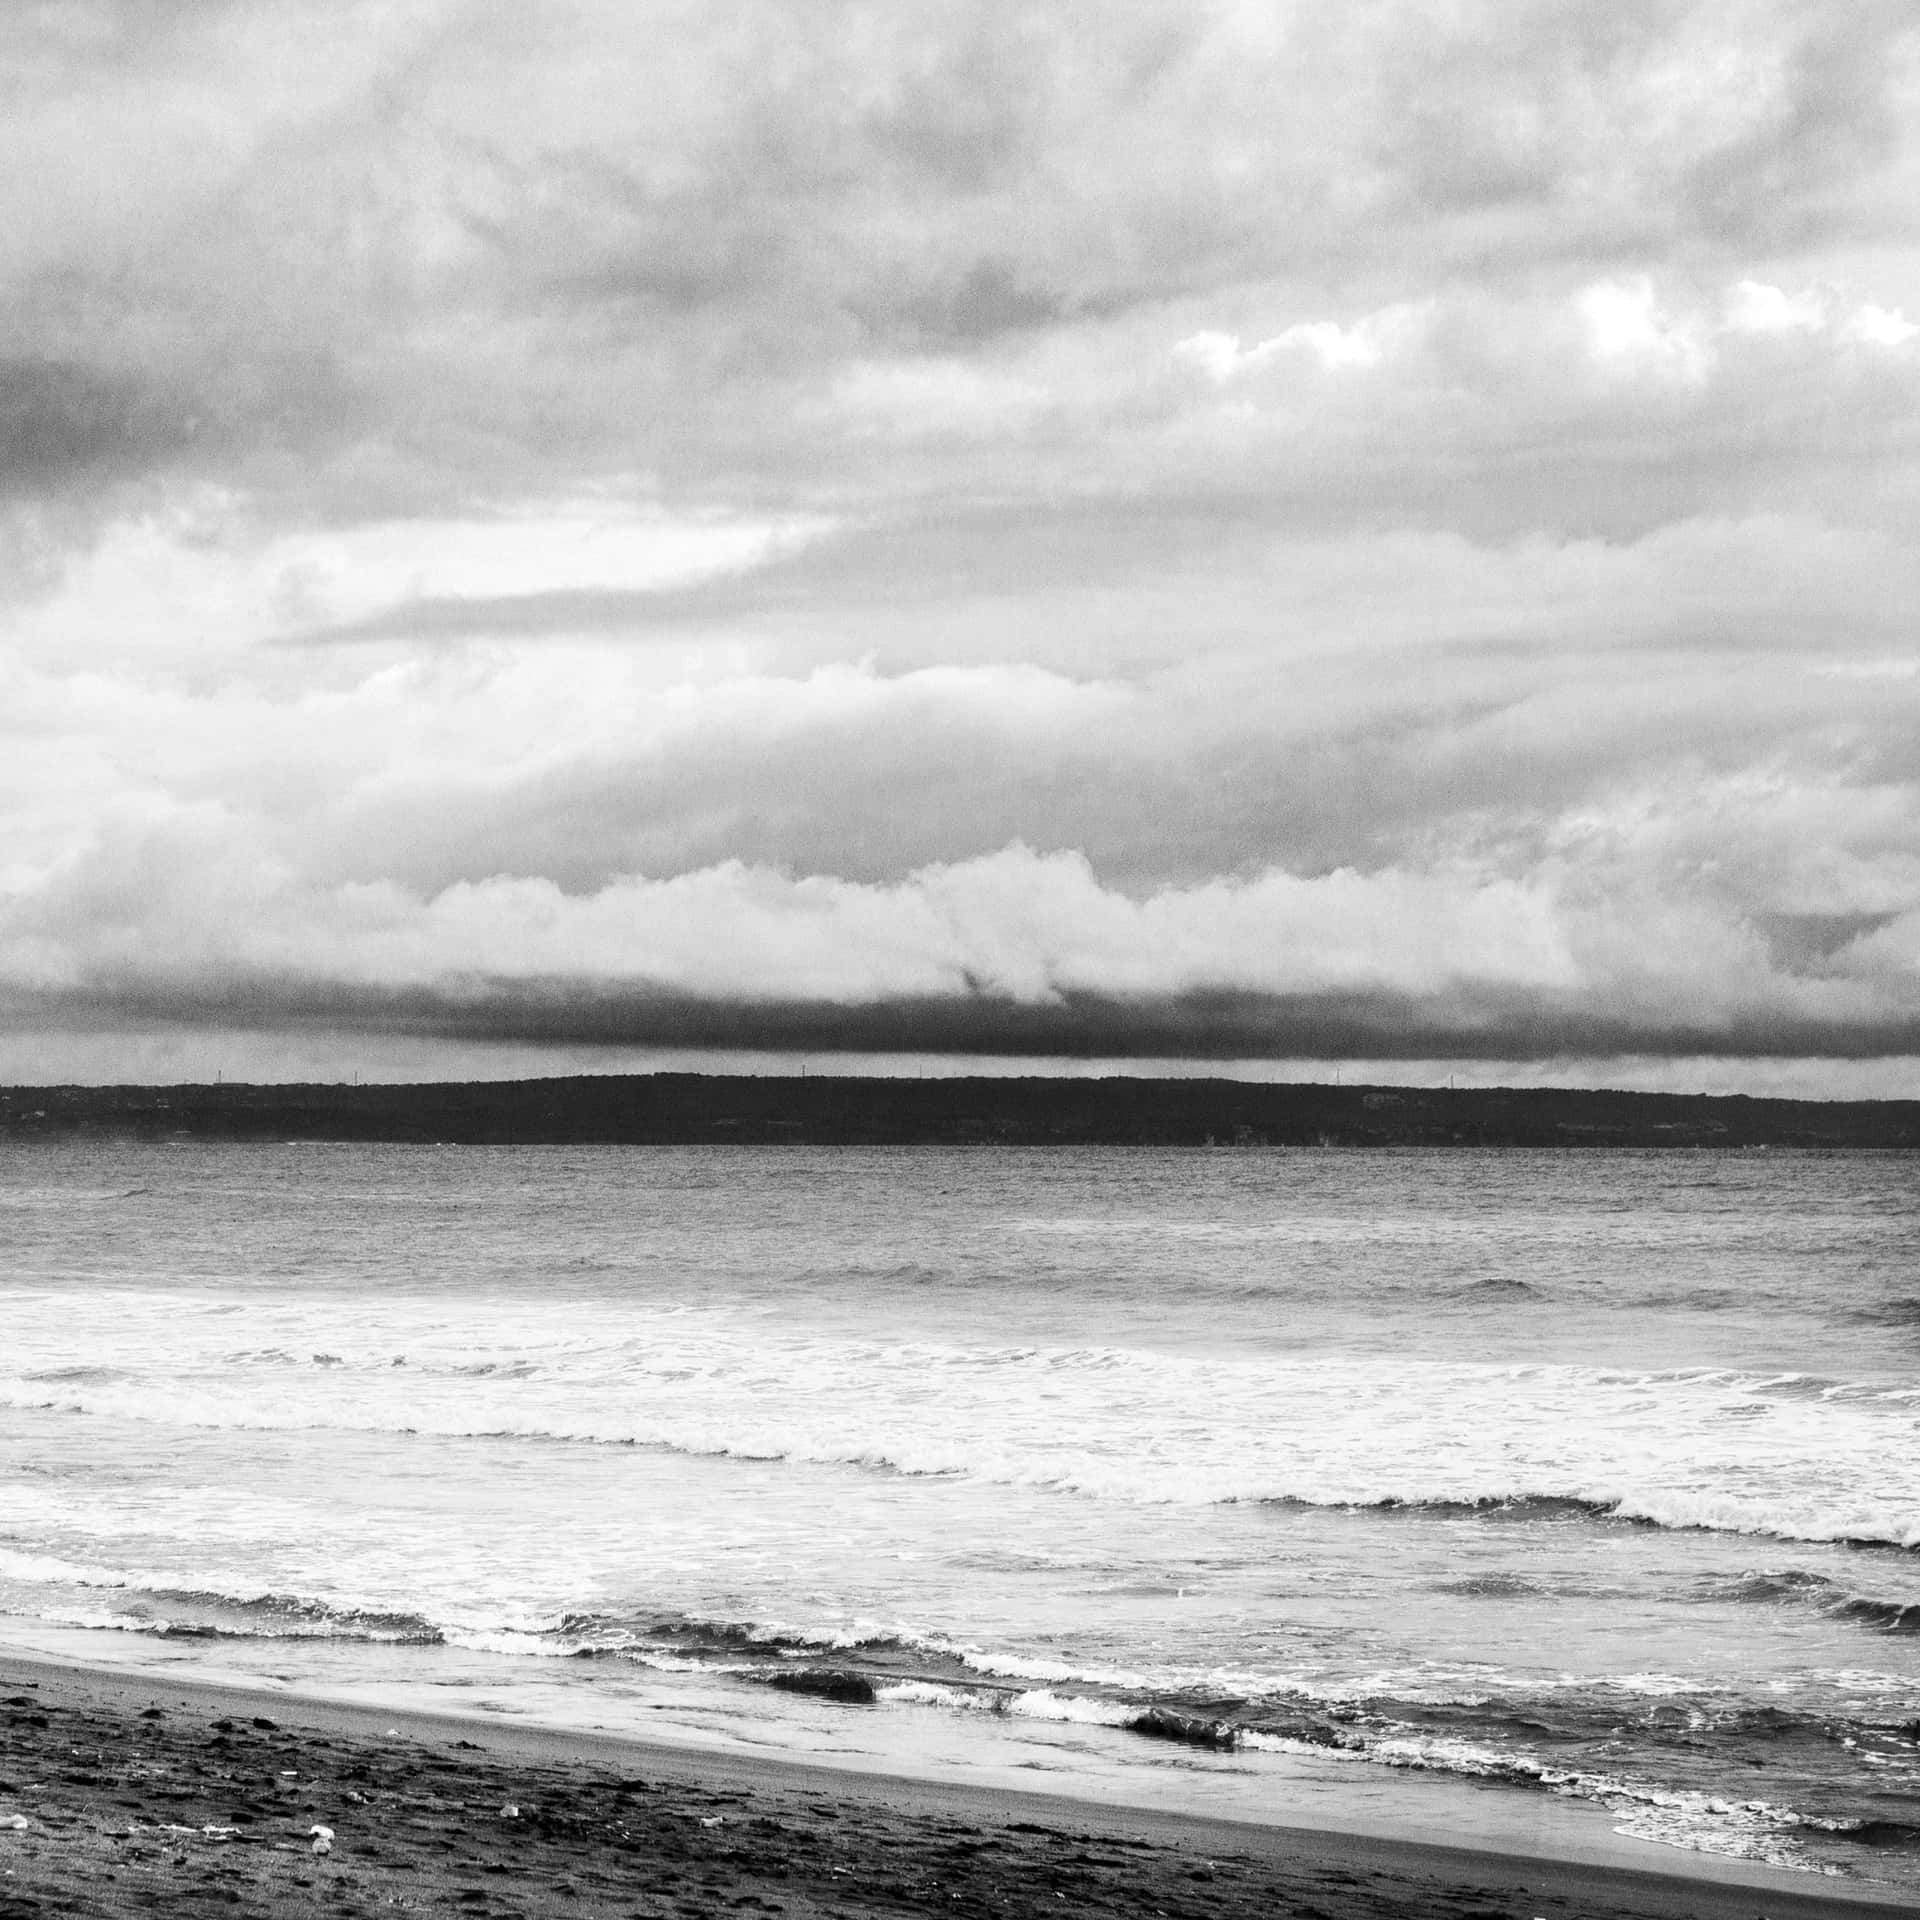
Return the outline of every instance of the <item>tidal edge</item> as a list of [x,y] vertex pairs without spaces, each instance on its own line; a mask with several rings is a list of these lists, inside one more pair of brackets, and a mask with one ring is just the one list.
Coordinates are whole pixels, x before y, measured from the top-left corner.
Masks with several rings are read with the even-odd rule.
[[1831,1920],[1911,1907],[1889,1894],[1704,1857],[1678,1856],[1669,1872],[1620,1869],[1296,1827],[1251,1824],[643,1743],[615,1737],[394,1710],[137,1671],[88,1668],[0,1651],[0,1917],[161,1912],[360,1916],[406,1909],[492,1915],[687,1916],[733,1911],[808,1916],[935,1914],[1030,1920],[1042,1914],[1352,1920]]

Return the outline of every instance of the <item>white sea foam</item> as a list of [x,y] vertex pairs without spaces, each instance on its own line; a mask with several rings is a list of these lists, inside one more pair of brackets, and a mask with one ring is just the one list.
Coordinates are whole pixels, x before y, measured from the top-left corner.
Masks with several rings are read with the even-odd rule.
[[518,1631],[447,1627],[443,1632],[447,1642],[473,1651],[495,1653],[514,1657],[559,1659],[572,1657],[580,1650],[577,1642],[559,1640],[543,1634]]
[[953,1687],[925,1681],[901,1681],[876,1687],[876,1700],[890,1704],[928,1706],[962,1712],[1003,1712],[1007,1710],[1007,1697],[980,1690]]
[[[1309,1757],[1322,1764],[1335,1761],[1517,1782],[1604,1805],[1621,1820],[1615,1831],[1627,1836],[1784,1867],[1830,1873],[1838,1869],[1810,1860],[1794,1835],[1807,1823],[1791,1809],[1757,1799],[1737,1800],[1703,1792],[1670,1790],[1604,1773],[1557,1767],[1524,1750],[1502,1749],[1458,1738],[1413,1735],[1377,1737],[1342,1748],[1256,1729],[1238,1729],[1230,1739],[1240,1751]],[[1136,1702],[1085,1698],[1040,1688],[1009,1697],[985,1697],[963,1690],[913,1681],[880,1688],[877,1697],[884,1703],[935,1707],[965,1713],[987,1712],[1116,1729],[1129,1729],[1145,1717],[1148,1709]]]
[[1076,1662],[968,1647],[951,1649],[955,1656],[977,1672],[994,1677],[1058,1684],[1073,1683],[1123,1687],[1140,1687],[1148,1684],[1147,1677],[1138,1670],[1099,1663]]
[[1094,1726],[1120,1727],[1139,1717],[1144,1708],[1082,1696],[1057,1694],[1049,1689],[1035,1689],[1014,1696],[1006,1702],[1004,1712],[1020,1717]]
[[138,1575],[42,1553],[26,1553],[0,1548],[0,1579],[31,1583],[108,1587],[138,1586],[142,1583]]
[[1535,1784],[1559,1794],[1597,1802],[1622,1818],[1615,1830],[1626,1836],[1794,1869],[1833,1872],[1834,1868],[1810,1860],[1793,1835],[1804,1823],[1793,1810],[1757,1800],[1736,1801],[1700,1791],[1675,1791],[1602,1773],[1557,1767],[1523,1750],[1495,1749],[1466,1740],[1430,1737],[1401,1737],[1370,1742],[1363,1758],[1389,1766]]
[[153,1633],[166,1631],[166,1623],[117,1613],[102,1609],[65,1607],[54,1605],[36,1609],[36,1617],[51,1624],[108,1632]]
[[[255,1337],[242,1347],[207,1312],[234,1302],[148,1294],[21,1301],[15,1350],[0,1380],[0,1407],[87,1413],[183,1427],[409,1433],[643,1446],[715,1457],[841,1464],[919,1476],[955,1476],[1132,1503],[1252,1501],[1449,1508],[1566,1500],[1665,1527],[1920,1546],[1920,1452],[1902,1445],[1913,1405],[1901,1388],[1718,1369],[1641,1373],[1563,1365],[1495,1366],[1388,1356],[1248,1359],[1089,1348],[1051,1350],[826,1340],[712,1312],[666,1319],[595,1308],[559,1337],[515,1302],[479,1301],[457,1319],[414,1302],[344,1315],[271,1301],[246,1307]],[[73,1358],[90,1353],[142,1360],[138,1374],[73,1377]]]

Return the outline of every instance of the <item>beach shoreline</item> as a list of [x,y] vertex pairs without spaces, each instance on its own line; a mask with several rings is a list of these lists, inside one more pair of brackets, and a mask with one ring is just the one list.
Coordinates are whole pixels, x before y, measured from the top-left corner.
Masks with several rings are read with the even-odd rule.
[[[1741,1916],[1785,1920],[1911,1909],[1903,1897],[1868,1886],[1692,1854],[1638,1868],[1557,1860],[1299,1825],[1249,1822],[655,1743],[614,1735],[356,1703],[140,1669],[87,1666],[0,1650],[0,1916],[156,1910],[356,1913],[409,1908],[477,1913],[680,1914],[759,1910],[800,1914],[916,1913],[1319,1914],[1331,1920],[1378,1916]],[[330,1850],[314,1854],[312,1828],[330,1828]]]

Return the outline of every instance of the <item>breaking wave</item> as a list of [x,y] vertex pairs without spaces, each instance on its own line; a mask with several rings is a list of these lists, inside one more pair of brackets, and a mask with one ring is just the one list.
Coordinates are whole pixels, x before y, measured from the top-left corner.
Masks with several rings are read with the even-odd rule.
[[[764,1621],[566,1610],[544,1618],[425,1613],[381,1604],[377,1597],[177,1585],[133,1570],[0,1549],[0,1580],[37,1585],[39,1619],[169,1639],[345,1640],[567,1661],[587,1680],[602,1661],[771,1690],[848,1710],[918,1710],[1081,1725],[1192,1755],[1316,1754],[1339,1762],[1448,1773],[1593,1801],[1613,1811],[1626,1834],[1818,1871],[1847,1871],[1853,1854],[1920,1856],[1920,1836],[1902,1812],[1920,1765],[1920,1720],[1835,1717],[1727,1699],[1663,1677],[1563,1679],[1550,1693],[1506,1682],[1491,1668],[1466,1686],[1429,1674],[1379,1675],[1366,1685],[1317,1684],[1284,1673],[1125,1668],[877,1629],[811,1630]],[[1816,1574],[1756,1572],[1695,1597],[1821,1608],[1886,1632],[1913,1632],[1913,1610],[1850,1594]],[[1717,1782],[1748,1767],[1803,1785],[1795,1802],[1729,1799]],[[1883,1769],[1885,1793],[1861,1786],[1863,1764]]]
[[220,1430],[333,1431],[554,1446],[637,1447],[664,1454],[848,1468],[872,1474],[961,1479],[1129,1504],[1253,1504],[1529,1524],[1581,1521],[1903,1548],[1920,1547],[1920,1464],[1905,1447],[1920,1389],[1795,1375],[1629,1374],[1571,1367],[1478,1368],[1377,1360],[1335,1363],[1208,1361],[1115,1349],[953,1348],[800,1342],[751,1347],[659,1327],[610,1346],[592,1338],[512,1347],[499,1338],[442,1351],[367,1353],[331,1327],[313,1326],[307,1339],[180,1354],[167,1372],[81,1358],[0,1376],[0,1406]]
[[1920,1635],[1920,1601],[1857,1593],[1828,1576],[1810,1570],[1790,1569],[1747,1573],[1732,1581],[1707,1583],[1696,1597],[1703,1600],[1777,1606],[1803,1607],[1883,1633],[1898,1635]]

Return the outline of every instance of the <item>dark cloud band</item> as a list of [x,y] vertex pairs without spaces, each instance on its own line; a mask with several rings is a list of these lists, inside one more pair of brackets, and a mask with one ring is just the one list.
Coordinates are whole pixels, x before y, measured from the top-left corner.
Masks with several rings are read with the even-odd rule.
[[568,983],[467,981],[452,991],[385,990],[303,981],[234,978],[168,990],[150,988],[6,997],[8,1016],[18,1031],[181,1026],[269,1032],[315,1030],[379,1040],[442,1040],[501,1047],[708,1049],[794,1054],[1031,1056],[1078,1059],[1550,1061],[1569,1057],[1853,1061],[1920,1053],[1920,1014],[1836,1023],[1760,1010],[1705,1023],[1606,1015],[1572,997],[1492,993],[1436,996],[1200,994],[1134,999],[1071,992],[1039,1006],[982,993],[953,997],[905,997],[858,1005],[797,1001],[723,1001],[644,989],[591,989]]

